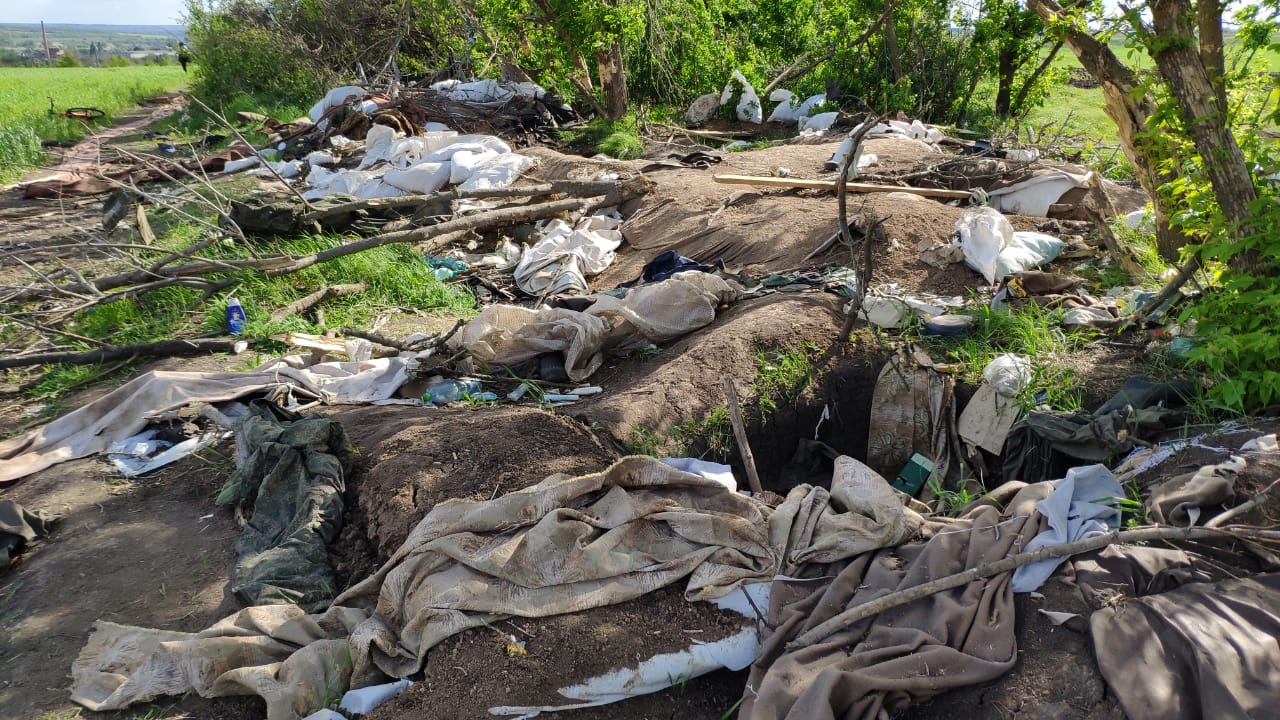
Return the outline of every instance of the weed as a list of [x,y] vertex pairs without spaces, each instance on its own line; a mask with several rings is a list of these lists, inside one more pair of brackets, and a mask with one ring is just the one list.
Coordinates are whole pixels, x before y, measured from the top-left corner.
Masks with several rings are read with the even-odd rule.
[[792,402],[815,381],[812,358],[821,353],[821,348],[816,343],[806,342],[800,345],[788,345],[775,350],[757,350],[757,367],[754,389],[757,396],[757,404],[763,418],[777,410],[779,401]]
[[947,516],[956,516],[969,504],[987,494],[986,489],[981,483],[977,483],[978,492],[971,492],[970,488],[974,483],[965,477],[963,473],[957,484],[958,490],[945,489],[938,478],[929,479],[929,488],[939,500],[936,509],[940,514]]
[[1121,511],[1123,520],[1122,524],[1128,528],[1138,527],[1146,524],[1146,506],[1142,499],[1141,490],[1135,477],[1130,482],[1126,489],[1126,497],[1114,499],[1115,506]]
[[1074,387],[1072,371],[1061,362],[1068,353],[1085,346],[1095,333],[1087,329],[1065,330],[1060,326],[1062,311],[1044,309],[1034,304],[1021,305],[1007,310],[993,310],[981,303],[975,309],[961,311],[975,318],[974,327],[968,335],[958,338],[928,336],[920,339],[926,346],[945,355],[948,360],[962,365],[961,380],[975,384],[981,383],[983,370],[1000,353],[1013,353],[1033,358],[1032,382],[1022,391],[1021,399],[1028,408],[1040,404],[1066,409],[1078,408],[1081,402],[1079,391]]
[[658,457],[684,457],[696,454],[700,457],[710,456],[717,459],[727,459],[732,449],[733,435],[727,407],[722,405],[712,408],[703,418],[689,418],[671,427],[665,436],[649,428],[636,428],[632,430],[631,437],[621,443],[628,454]]
[[745,696],[740,698],[719,717],[719,720],[729,720],[737,711],[745,699]]

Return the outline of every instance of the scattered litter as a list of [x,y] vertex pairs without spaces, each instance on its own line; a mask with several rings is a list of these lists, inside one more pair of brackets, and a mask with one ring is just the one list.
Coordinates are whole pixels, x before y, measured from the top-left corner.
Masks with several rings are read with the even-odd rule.
[[198,434],[176,443],[156,438],[160,432],[154,429],[149,429],[134,436],[114,443],[106,449],[107,459],[124,477],[134,477],[168,465],[206,448],[211,447],[230,437],[231,433],[219,429]]
[[1038,612],[1047,617],[1052,625],[1057,626],[1061,626],[1068,621],[1082,616],[1076,613],[1052,611],[1038,608]]
[[[1071,468],[1062,480],[1055,481],[1053,495],[1036,503],[1036,508],[1044,517],[1049,527],[1036,536],[1023,548],[1023,552],[1065,544],[1119,528],[1121,516],[1114,503],[1125,494],[1113,475],[1103,464]],[[1013,592],[1026,592],[1037,590],[1067,558],[1062,557],[1048,559],[1019,567],[1014,572],[1011,584]]]
[[587,386],[578,388],[569,391],[569,394],[576,395],[581,397],[586,396],[595,395],[603,392],[603,388],[596,386]]
[[709,479],[719,483],[727,488],[732,492],[738,492],[738,486],[730,466],[700,459],[683,457],[684,458],[665,458],[661,460],[665,465]]
[[60,518],[42,511],[31,511],[13,500],[0,500],[0,574],[8,569],[14,558],[23,553],[28,544],[47,538],[54,523]]
[[343,696],[338,708],[348,713],[359,714],[366,714],[393,698],[397,696],[413,684],[409,679],[401,679],[394,682],[381,684],[348,691]]
[[514,280],[521,290],[533,296],[555,295],[565,293],[585,293],[589,290],[586,278],[603,272],[614,260],[616,250],[622,245],[623,235],[618,231],[622,219],[613,212],[583,218],[573,225],[559,219],[551,220],[542,231],[541,238],[533,246],[525,248],[514,271]]
[[988,363],[983,372],[983,377],[997,393],[1010,398],[1014,397],[1031,383],[1032,377],[1032,365],[1030,359],[1024,356],[1006,353],[998,356]]

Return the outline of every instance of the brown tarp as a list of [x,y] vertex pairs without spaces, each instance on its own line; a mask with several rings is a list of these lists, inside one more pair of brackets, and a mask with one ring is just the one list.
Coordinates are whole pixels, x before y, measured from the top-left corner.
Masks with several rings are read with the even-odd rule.
[[838,458],[831,491],[799,485],[777,512],[712,480],[676,470],[650,457],[629,457],[600,472],[576,478],[553,476],[536,485],[489,501],[449,501],[435,506],[390,560],[373,575],[339,596],[323,615],[307,615],[294,604],[245,609],[198,635],[100,623],[72,667],[74,700],[93,710],[118,709],[162,695],[194,691],[204,696],[254,693],[266,698],[270,720],[290,719],[308,714],[336,690],[418,672],[429,649],[448,636],[510,616],[545,617],[628,601],[669,584],[683,583],[687,600],[720,598],[744,582],[771,581],[782,565],[784,555],[793,561],[847,561],[855,555],[914,535],[922,519],[904,506],[905,498],[853,459]]
[[1090,629],[1100,670],[1130,720],[1216,720],[1230,718],[1280,718],[1280,573],[1210,583],[1192,583],[1164,593],[1135,598],[1119,598],[1091,614]]
[[152,158],[154,166],[149,167],[139,163],[115,170],[102,168],[97,172],[74,170],[60,171],[51,177],[26,184],[23,189],[23,199],[55,198],[66,195],[91,195],[105,193],[119,186],[174,178],[183,179],[187,177],[187,172],[221,172],[228,161],[243,159],[253,153],[252,149],[243,145],[236,145],[196,161],[192,160],[179,163],[158,158]]
[[947,690],[989,681],[1010,670],[1016,661],[1013,596],[1009,574],[970,583],[865,619],[806,648],[788,651],[785,646],[799,635],[844,610],[892,592],[995,561],[1015,553],[1044,528],[1034,504],[1052,492],[1052,485],[1008,483],[991,494],[1006,505],[1003,513],[991,502],[983,502],[959,518],[926,520],[923,540],[860,555],[835,569],[833,579],[815,590],[813,582],[775,581],[768,623],[774,628],[750,674],[747,693],[739,717],[748,720],[881,719]]

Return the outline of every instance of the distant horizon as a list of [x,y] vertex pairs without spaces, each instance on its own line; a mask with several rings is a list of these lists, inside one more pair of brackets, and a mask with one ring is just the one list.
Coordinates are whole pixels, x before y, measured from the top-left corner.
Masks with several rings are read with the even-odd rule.
[[181,19],[186,9],[186,0],[148,0],[144,2],[124,0],[25,0],[7,4],[0,12],[0,24],[38,24],[43,21],[47,24],[72,25],[122,25],[129,26],[152,25],[182,25]]

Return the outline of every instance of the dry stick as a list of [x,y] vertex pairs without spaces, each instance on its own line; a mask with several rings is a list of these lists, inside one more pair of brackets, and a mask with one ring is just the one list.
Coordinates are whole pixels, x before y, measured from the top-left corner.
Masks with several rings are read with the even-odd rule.
[[342,335],[367,340],[371,342],[401,351],[405,351],[410,348],[403,342],[375,333],[354,328],[347,326],[343,326],[340,331]]
[[84,352],[61,352],[6,358],[0,358],[0,369],[38,365],[63,364],[84,365],[140,357],[176,357],[227,352],[235,352],[235,345],[241,340],[209,339],[191,339],[187,340],[169,340],[128,346],[110,347]]
[[[847,208],[847,198],[849,187],[848,179],[857,157],[860,144],[867,133],[888,116],[883,115],[878,118],[866,118],[850,135],[852,146],[844,159],[836,186],[838,209],[838,231],[842,239],[852,253],[856,243],[849,228]],[[860,268],[856,275],[859,284],[849,312],[837,339],[840,343],[848,341],[870,281],[873,239],[873,231],[880,226],[881,221],[877,221],[864,232],[864,249],[865,273]]]
[[269,319],[272,323],[280,321],[289,316],[301,314],[318,304],[330,298],[364,292],[368,287],[366,282],[334,285],[325,287],[287,305],[272,313]]
[[1210,528],[1181,528],[1158,527],[1123,531],[1114,531],[1077,541],[1017,554],[952,575],[884,595],[868,602],[853,606],[796,637],[785,647],[789,652],[810,646],[860,621],[886,611],[947,590],[958,588],[976,581],[1009,572],[1019,567],[1039,561],[1063,557],[1099,549],[1114,543],[1217,538],[1270,538],[1275,534],[1241,528],[1224,529]]
[[1131,316],[1128,322],[1120,327],[1121,332],[1132,325],[1141,325],[1149,314],[1159,307],[1177,292],[1202,266],[1199,257],[1194,255],[1182,265],[1177,268],[1177,274],[1154,296]]
[[[727,174],[713,176],[713,181],[717,183],[800,189],[839,190],[836,181],[828,180],[792,178],[782,178],[770,176],[747,176]],[[865,193],[884,192],[898,192],[929,197],[937,197],[953,199],[970,199],[972,195],[971,191],[934,188],[927,188],[848,182],[847,176],[842,176],[846,190]]]
[[[235,127],[220,114],[215,112],[207,105],[192,95],[190,99],[202,108],[224,127],[236,135],[238,140],[249,147],[254,148]],[[304,206],[311,210],[315,209],[297,188],[288,183],[282,175],[272,167],[270,163],[260,158],[260,164],[265,167],[289,190],[302,202]]]
[[1278,479],[1243,503],[1224,512],[1216,517],[1205,523],[1204,527],[1211,528],[1221,527],[1229,520],[1245,513],[1261,504],[1272,490],[1280,484],[1280,479]]
[[[625,183],[617,186],[615,192],[596,198],[580,199],[576,198],[502,209],[466,216],[435,225],[380,235],[341,245],[305,256],[278,255],[244,260],[224,261],[205,259],[152,272],[147,270],[137,270],[94,279],[90,286],[98,291],[113,289],[151,280],[158,277],[196,276],[228,271],[255,270],[270,276],[290,273],[341,257],[389,244],[440,240],[445,236],[453,236],[462,231],[492,229],[545,218],[568,212],[588,212],[619,203],[643,193],[647,186],[637,183]],[[8,298],[8,302],[22,302],[50,296],[72,295],[86,299],[53,284],[50,289],[36,288],[14,294]]]
[[722,375],[722,380],[726,396],[732,429],[747,473],[749,483],[753,493],[759,495],[763,490],[754,460],[753,454],[750,448],[745,427],[742,418],[737,392],[733,382],[728,376]]
[[100,347],[110,347],[108,343],[92,338],[87,337],[50,327],[41,324],[23,320],[14,315],[2,315],[0,318],[11,321],[35,331],[51,333]]
[[555,181],[520,187],[493,188],[470,190],[457,189],[429,194],[420,194],[389,198],[375,198],[326,207],[303,215],[301,221],[306,223],[365,209],[393,209],[418,206],[430,203],[442,203],[465,198],[480,199],[522,197],[540,197],[553,194],[565,194],[580,197],[592,197],[606,194],[617,188],[617,182],[591,181]]
[[1091,208],[1086,204],[1081,204],[1097,228],[1101,237],[1109,252],[1127,273],[1134,284],[1141,284],[1146,278],[1145,269],[1119,241],[1112,232],[1107,220],[1098,211],[1104,211],[1107,217],[1114,217],[1118,214],[1102,186],[1098,173],[1091,174],[1089,191],[1098,207],[1097,209]]

